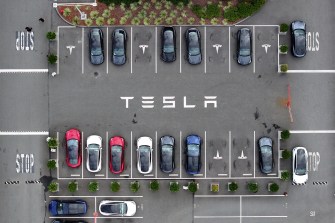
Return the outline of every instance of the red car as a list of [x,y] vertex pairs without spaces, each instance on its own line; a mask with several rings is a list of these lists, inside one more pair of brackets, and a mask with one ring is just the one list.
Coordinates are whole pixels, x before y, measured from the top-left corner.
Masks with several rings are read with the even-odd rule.
[[79,130],[75,129],[71,129],[67,131],[65,135],[66,145],[66,162],[69,167],[75,168],[80,166],[81,164],[82,157],[81,156],[81,149],[80,151],[81,145],[80,147],[81,141],[81,135]]
[[124,156],[125,142],[124,138],[123,138],[119,136],[115,136],[110,139],[110,145],[109,143],[110,149],[110,154],[109,167],[111,172],[115,174],[120,174],[124,169]]

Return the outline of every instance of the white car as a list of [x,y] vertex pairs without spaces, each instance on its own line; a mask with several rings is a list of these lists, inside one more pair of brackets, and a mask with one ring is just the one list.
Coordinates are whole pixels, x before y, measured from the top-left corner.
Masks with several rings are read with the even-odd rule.
[[99,207],[99,211],[102,215],[107,216],[134,216],[136,212],[136,203],[133,201],[118,201],[104,200],[100,202]]
[[292,150],[293,156],[293,183],[297,185],[305,184],[307,182],[308,178],[308,153],[305,147],[296,147]]
[[137,141],[137,167],[139,172],[143,174],[147,174],[151,173],[153,165],[152,164],[152,139],[149,137],[143,136],[145,137],[140,137]]
[[102,139],[100,136],[94,135],[92,135],[87,138],[87,148],[86,146],[87,153],[87,157],[86,166],[89,172],[99,172],[101,169],[101,164],[102,144]]

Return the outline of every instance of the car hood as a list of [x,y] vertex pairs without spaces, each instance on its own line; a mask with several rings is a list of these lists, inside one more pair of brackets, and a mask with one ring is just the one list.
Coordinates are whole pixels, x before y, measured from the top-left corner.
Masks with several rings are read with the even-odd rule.
[[102,145],[102,138],[100,136],[94,135],[92,135],[88,137],[87,140],[87,145],[94,144],[100,145],[98,146],[101,147]]
[[149,137],[143,136],[145,137],[140,137],[137,141],[137,145],[138,147],[143,145],[150,146],[148,147],[152,148],[152,139]]
[[127,203],[127,207],[128,211],[127,209],[127,214],[125,215],[130,216],[134,216],[136,212],[136,203],[133,201],[125,201],[126,205]]
[[174,144],[174,138],[170,136],[163,136],[161,139],[161,145],[169,145],[173,146]]
[[113,63],[116,65],[121,65],[125,64],[126,60],[126,58],[123,54],[123,56],[117,56],[113,55]]
[[199,136],[195,135],[189,135],[186,140],[186,143],[189,144],[193,144],[200,145],[200,141],[201,141]]
[[267,137],[263,137],[259,139],[259,143],[260,147],[264,146],[268,146],[272,147],[272,139]]
[[120,146],[124,144],[124,139],[120,137],[114,137],[110,140],[110,144],[111,146],[114,145],[120,145]]
[[66,133],[66,139],[75,139],[79,140],[80,138],[80,134],[79,130],[75,129],[70,129],[72,130],[68,130]]
[[296,184],[304,184],[306,183],[308,179],[308,175],[307,173],[304,175],[296,175],[294,172],[293,175],[293,183]]
[[298,29],[302,29],[305,30],[306,26],[304,22],[302,21],[294,21],[292,24],[292,29],[294,30]]
[[242,65],[247,65],[251,63],[251,56],[238,56],[238,63]]
[[200,64],[202,59],[201,58],[201,54],[197,54],[199,55],[193,55],[195,56],[189,55],[189,60],[188,60],[190,64],[195,65]]
[[58,215],[57,212],[57,204],[58,202],[53,200],[51,201],[50,201],[49,205],[48,209],[49,207],[49,212],[54,216]]
[[163,52],[161,56],[163,61],[168,62],[172,62],[176,60],[176,55],[173,51],[173,53],[165,53]]
[[103,55],[99,55],[95,56],[91,55],[91,60],[92,64],[97,65],[102,64],[104,60],[104,59]]

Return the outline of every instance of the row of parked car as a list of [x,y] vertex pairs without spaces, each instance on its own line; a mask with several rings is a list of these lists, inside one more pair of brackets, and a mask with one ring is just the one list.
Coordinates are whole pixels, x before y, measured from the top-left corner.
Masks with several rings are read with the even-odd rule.
[[[49,204],[49,211],[52,216],[73,216],[83,215],[87,213],[87,202],[83,200],[51,200]],[[102,200],[99,205],[99,211],[101,215],[108,216],[134,216],[136,212],[137,207],[135,201],[122,201]],[[53,223],[58,223],[71,222],[71,221],[54,220]],[[86,222],[84,221],[78,221],[81,222]]]
[[[187,59],[189,63],[194,65],[202,63],[201,42],[201,36],[200,31],[196,28],[190,28],[186,30],[185,35]],[[252,61],[252,34],[250,29],[246,28],[240,28],[237,33],[237,62],[241,65],[249,65]],[[127,34],[125,30],[117,27],[112,33],[112,63],[116,65],[122,65],[126,63],[127,57],[126,53],[127,43]],[[168,26],[170,27],[163,27],[161,31],[161,59],[165,62],[172,62],[176,60],[176,31],[174,27]],[[97,65],[104,63],[104,38],[103,31],[98,28],[92,28],[89,33],[89,48],[90,60],[92,64]],[[295,57],[303,57],[306,53],[306,24],[302,21],[294,21],[291,25],[292,53]]]

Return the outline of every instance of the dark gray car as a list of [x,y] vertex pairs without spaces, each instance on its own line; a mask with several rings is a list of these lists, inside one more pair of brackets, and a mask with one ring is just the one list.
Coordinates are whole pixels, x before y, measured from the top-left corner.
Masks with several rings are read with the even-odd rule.
[[126,48],[127,34],[125,30],[121,29],[115,29],[112,34],[112,63],[116,65],[121,65],[125,64],[127,59],[126,54]]
[[237,31],[237,60],[238,64],[243,65],[247,65],[251,63],[252,61],[252,38],[251,31],[247,28],[243,28]]
[[171,136],[164,136],[160,138],[160,168],[163,172],[168,173],[172,173],[175,168],[174,154],[175,152],[175,139]]
[[90,30],[89,35],[89,46],[90,60],[92,64],[97,65],[102,64],[104,61],[104,49],[103,38],[103,34],[102,30],[97,28],[94,28]]
[[306,54],[306,24],[302,21],[293,21],[291,25],[291,29],[292,47],[292,53],[295,57],[299,57],[300,58],[305,56]]
[[161,40],[162,44],[161,51],[161,59],[165,62],[172,62],[176,60],[176,32],[174,28],[172,27],[163,27],[161,33]]
[[190,28],[186,30],[185,36],[186,40],[187,58],[189,63],[193,65],[195,65],[200,64],[202,60],[201,49],[201,45],[200,32],[195,28]]
[[273,143],[271,138],[267,137],[263,137],[258,140],[259,147],[259,163],[261,171],[261,172],[267,174],[272,172],[273,170],[274,165],[273,150]]

